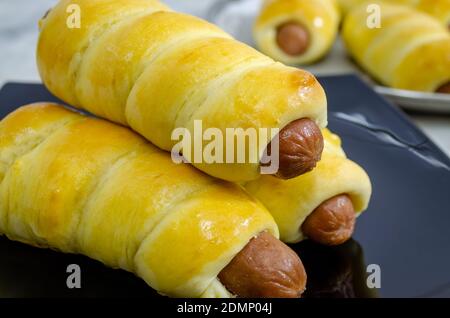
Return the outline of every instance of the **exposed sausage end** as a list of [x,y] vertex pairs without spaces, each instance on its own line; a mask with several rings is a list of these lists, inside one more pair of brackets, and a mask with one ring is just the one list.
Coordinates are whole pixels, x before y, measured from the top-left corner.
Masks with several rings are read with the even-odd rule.
[[299,298],[304,291],[306,286],[306,273],[302,263],[298,256],[293,250],[270,234],[266,232],[262,232],[256,237],[251,240],[240,253],[236,255],[232,261],[219,273],[219,278],[222,283],[230,292],[239,297],[250,298]]

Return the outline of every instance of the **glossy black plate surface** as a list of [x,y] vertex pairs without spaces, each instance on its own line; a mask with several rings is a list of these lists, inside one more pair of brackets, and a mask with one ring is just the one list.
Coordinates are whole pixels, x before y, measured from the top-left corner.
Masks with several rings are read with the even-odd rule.
[[[372,179],[374,191],[370,207],[359,219],[354,239],[342,246],[333,248],[319,246],[309,242],[304,242],[293,247],[301,256],[309,276],[307,297],[450,297],[450,159],[441,151],[398,110],[380,97],[356,77],[350,76],[320,78],[328,94],[330,127],[343,138],[345,149],[350,158],[362,165],[368,172]],[[126,272],[110,269],[97,262],[79,255],[66,255],[48,250],[42,250],[0,238],[0,297],[43,296],[75,297],[84,296],[157,296],[142,280]],[[12,83],[4,86],[0,92],[0,119],[21,105],[38,101],[57,101],[40,84],[16,84]],[[72,291],[66,287],[66,269],[69,264],[79,264],[82,271],[82,289]],[[369,289],[366,285],[366,269],[369,264],[379,265],[381,270],[381,289]]]

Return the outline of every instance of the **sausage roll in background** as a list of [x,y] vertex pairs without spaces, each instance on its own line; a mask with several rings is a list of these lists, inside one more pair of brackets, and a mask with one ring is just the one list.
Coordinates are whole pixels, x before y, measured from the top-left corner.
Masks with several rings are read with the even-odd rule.
[[262,202],[271,213],[278,225],[280,232],[280,237],[284,242],[295,243],[307,238],[326,245],[338,245],[346,241],[352,236],[356,217],[368,207],[372,191],[370,179],[364,170],[358,165],[347,158],[341,146],[341,139],[326,128],[323,132],[325,143],[322,159],[314,170],[302,176],[289,180],[280,180],[270,176],[263,176],[258,180],[249,182],[245,186],[249,193]]
[[[217,128],[225,135],[226,128],[267,128],[291,129],[286,133],[292,137],[280,141],[282,164],[276,176],[283,178],[291,178],[302,174],[314,168],[323,150],[323,141],[319,130],[327,125],[327,101],[323,89],[314,76],[305,71],[285,66],[272,60],[250,47],[233,39],[223,31],[201,19],[174,12],[155,0],[61,0],[40,22],[40,35],[37,50],[37,61],[41,77],[44,83],[53,94],[73,106],[87,110],[96,115],[132,128],[161,149],[169,151],[179,142],[171,139],[174,129],[181,127],[188,129],[195,143],[207,143],[201,138],[203,134],[194,134],[195,120],[202,120],[202,129]],[[260,177],[260,161],[232,164],[197,162],[191,159],[193,165],[212,176],[231,181],[248,181]],[[71,4],[77,4],[82,12],[81,28],[69,28],[66,24],[68,15],[66,9]],[[258,145],[268,146],[270,140],[262,140],[258,134]],[[259,147],[257,160],[263,158],[264,147]],[[300,149],[300,153],[292,154],[293,149]]]
[[368,15],[365,4],[356,7],[345,17],[343,25],[343,38],[349,52],[356,62],[378,81],[387,86],[395,88],[428,92],[450,92],[450,32],[435,19],[428,15],[405,6],[390,4],[386,2],[370,1],[381,6],[381,28],[367,28],[367,21]]
[[345,16],[351,9],[360,4],[366,1],[367,0],[336,0],[342,15]]
[[[440,21],[445,25],[450,27],[450,0],[390,0],[386,1],[394,4],[399,4],[411,6],[417,9],[427,13],[431,15]],[[337,0],[340,8],[343,15],[347,14],[351,9],[364,2],[367,2],[367,0]]]
[[193,297],[298,297],[304,291],[306,276],[302,263],[294,252],[278,240],[278,228],[267,210],[237,185],[209,177],[189,165],[175,165],[168,154],[161,151],[130,130],[105,121],[86,117],[53,104],[36,104],[23,107],[12,113],[0,122],[0,234],[5,234],[11,239],[39,247],[47,247],[69,253],[79,253],[100,261],[109,266],[133,272],[162,294],[170,296]]
[[295,65],[312,63],[323,57],[330,49],[336,38],[339,25],[340,17],[338,8],[334,0],[316,0],[312,1],[294,0],[266,0],[254,26],[254,37],[258,47],[262,52],[279,61],[289,64]]

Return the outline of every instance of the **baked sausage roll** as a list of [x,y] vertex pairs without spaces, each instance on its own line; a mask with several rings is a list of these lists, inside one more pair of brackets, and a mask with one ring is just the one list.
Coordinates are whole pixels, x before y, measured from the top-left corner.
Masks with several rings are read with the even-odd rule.
[[[203,150],[210,141],[205,141],[202,133],[210,128],[218,129],[225,137],[227,128],[243,128],[234,132],[238,139],[246,138],[246,129],[283,129],[294,121],[304,119],[320,134],[320,127],[326,126],[327,121],[325,93],[315,77],[307,72],[277,63],[248,46],[237,41],[215,26],[194,17],[174,12],[154,0],[62,0],[40,21],[41,29],[37,51],[38,66],[42,80],[50,91],[64,101],[76,107],[84,109],[96,115],[130,127],[163,150],[172,151],[179,142],[171,136],[176,128],[186,128],[189,132],[194,145],[203,145]],[[259,177],[263,153],[270,140],[257,133],[254,145],[258,145],[256,160],[234,163],[225,158],[227,142],[223,142],[222,163],[195,159],[182,152],[188,160],[201,170],[213,176],[230,181],[247,181]],[[291,156],[292,161],[280,166],[278,176],[287,178],[302,174],[312,169],[320,158],[323,144],[321,136],[317,136],[318,142],[306,142],[312,147],[305,156]],[[66,8],[71,4],[77,4],[82,14],[80,28],[68,28]],[[287,141],[287,146],[280,145],[280,149],[286,149],[308,140],[310,135],[293,134],[297,139]],[[202,132],[195,133],[196,121],[201,120]],[[247,159],[251,150],[248,146],[244,151]]]
[[342,16],[344,16],[353,8],[366,1],[368,0],[336,0]]
[[300,260],[294,252],[278,240],[278,229],[273,219],[263,206],[250,196],[239,186],[209,177],[189,165],[174,165],[169,156],[129,130],[105,121],[86,117],[55,105],[39,104],[24,107],[12,113],[0,122],[0,233],[5,234],[11,239],[39,247],[47,247],[69,253],[83,254],[114,268],[120,268],[135,273],[161,294],[180,297],[298,297],[304,288],[306,276]]
[[405,1],[413,4],[416,8],[433,16],[443,23],[450,31],[450,0],[421,0],[417,1],[409,0],[398,0],[401,1]]
[[[395,4],[401,4],[411,6],[417,9],[427,13],[438,19],[440,21],[445,25],[450,27],[450,0],[391,0],[387,1]],[[350,11],[351,9],[364,2],[371,3],[366,0],[337,0],[342,13],[344,15]]]
[[365,171],[359,166],[347,158],[341,146],[340,138],[325,128],[324,133],[325,147],[322,159],[314,170],[302,176],[289,180],[284,181],[268,176],[263,176],[258,180],[247,183],[245,187],[249,193],[262,202],[269,210],[279,226],[281,239],[286,242],[293,243],[309,238],[319,243],[330,245],[338,245],[349,239],[353,233],[355,217],[367,208],[371,194],[371,182]]
[[309,64],[318,60],[324,56],[330,49],[336,37],[339,25],[340,17],[338,8],[334,0],[316,0],[312,1],[294,0],[267,0],[264,5],[256,21],[254,28],[254,37],[257,44],[261,51],[273,58],[288,64]]
[[357,62],[377,80],[387,86],[402,89],[430,92],[441,92],[450,91],[450,34],[446,28],[430,16],[405,6],[388,4],[384,2],[371,1],[380,5],[381,11],[381,28],[369,28],[366,23],[369,14],[366,10],[366,5],[359,6],[350,12],[345,18],[343,28],[343,38],[350,54]]

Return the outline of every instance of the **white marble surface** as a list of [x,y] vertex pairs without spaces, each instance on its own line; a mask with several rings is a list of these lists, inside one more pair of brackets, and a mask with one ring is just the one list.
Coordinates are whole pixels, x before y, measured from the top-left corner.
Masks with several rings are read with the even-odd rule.
[[[44,15],[48,8],[55,4],[58,0],[0,0],[0,86],[9,81],[30,82],[36,82],[40,81],[35,62],[35,49],[38,32],[37,23],[40,17]],[[450,156],[450,116],[437,116],[415,115],[411,117],[436,144],[437,144]],[[207,11],[216,0],[166,0],[165,2],[175,9],[181,11],[200,16],[204,16]]]

